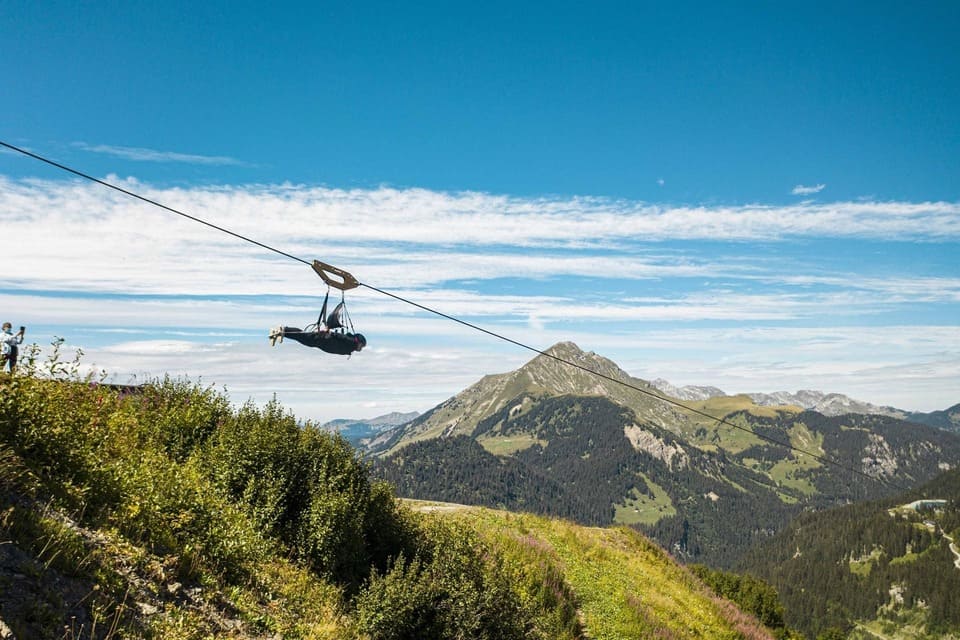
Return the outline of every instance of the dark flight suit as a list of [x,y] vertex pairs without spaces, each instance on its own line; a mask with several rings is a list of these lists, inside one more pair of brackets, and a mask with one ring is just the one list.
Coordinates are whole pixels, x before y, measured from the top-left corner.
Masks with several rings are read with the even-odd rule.
[[342,333],[334,331],[326,331],[322,332],[312,331],[303,332],[299,327],[285,327],[281,328],[283,337],[296,341],[306,346],[318,348],[328,353],[342,355],[348,355],[360,350],[365,344],[365,340],[361,334]]

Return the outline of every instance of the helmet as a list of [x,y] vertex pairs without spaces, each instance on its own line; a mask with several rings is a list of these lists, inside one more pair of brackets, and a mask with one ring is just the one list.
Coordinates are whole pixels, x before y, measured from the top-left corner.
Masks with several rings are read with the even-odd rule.
[[358,346],[358,350],[366,346],[367,342],[364,336],[359,333],[355,335],[355,339]]

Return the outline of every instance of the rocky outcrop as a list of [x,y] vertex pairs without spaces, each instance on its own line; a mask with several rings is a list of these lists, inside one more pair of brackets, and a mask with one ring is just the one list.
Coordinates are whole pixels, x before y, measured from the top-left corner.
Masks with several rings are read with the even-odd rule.
[[655,434],[634,424],[624,427],[624,434],[636,450],[645,452],[662,461],[673,471],[676,463],[676,469],[685,469],[689,464],[689,457],[684,449],[678,444],[670,444]]

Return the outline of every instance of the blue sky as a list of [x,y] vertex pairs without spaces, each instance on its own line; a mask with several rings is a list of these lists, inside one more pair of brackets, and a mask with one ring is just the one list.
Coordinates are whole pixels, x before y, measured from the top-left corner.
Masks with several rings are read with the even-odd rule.
[[[713,384],[733,393],[818,388],[908,409],[939,410],[960,401],[960,245],[960,6],[956,3],[556,3],[350,3],[294,3],[268,10],[256,3],[2,3],[0,7],[0,138],[303,257],[323,259],[353,271],[358,278],[542,348],[565,338],[609,357],[636,376],[682,384]],[[348,295],[352,315],[371,347],[347,362],[287,344],[271,350],[263,337],[269,325],[311,322],[324,288],[306,267],[76,179],[15,153],[0,152],[0,223],[9,242],[0,258],[2,313],[42,345],[58,334],[119,381],[172,372],[226,387],[238,401],[276,396],[305,418],[363,417],[396,410],[426,410],[481,376],[519,366],[531,355],[363,290]]]

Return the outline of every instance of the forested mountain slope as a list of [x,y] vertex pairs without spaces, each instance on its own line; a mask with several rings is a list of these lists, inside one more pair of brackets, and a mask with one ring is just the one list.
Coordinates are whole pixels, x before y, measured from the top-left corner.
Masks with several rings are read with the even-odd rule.
[[910,421],[958,433],[960,433],[960,404],[957,404],[945,410],[926,413],[912,413],[907,417]]
[[[960,540],[960,469],[944,473],[916,491],[881,500],[801,515],[777,536],[763,542],[742,557],[740,568],[765,578],[780,591],[790,623],[812,635],[832,626],[852,633],[853,638],[871,638],[896,631],[898,637],[933,638],[960,637],[960,551],[954,541]],[[916,502],[920,499],[944,501]]]

